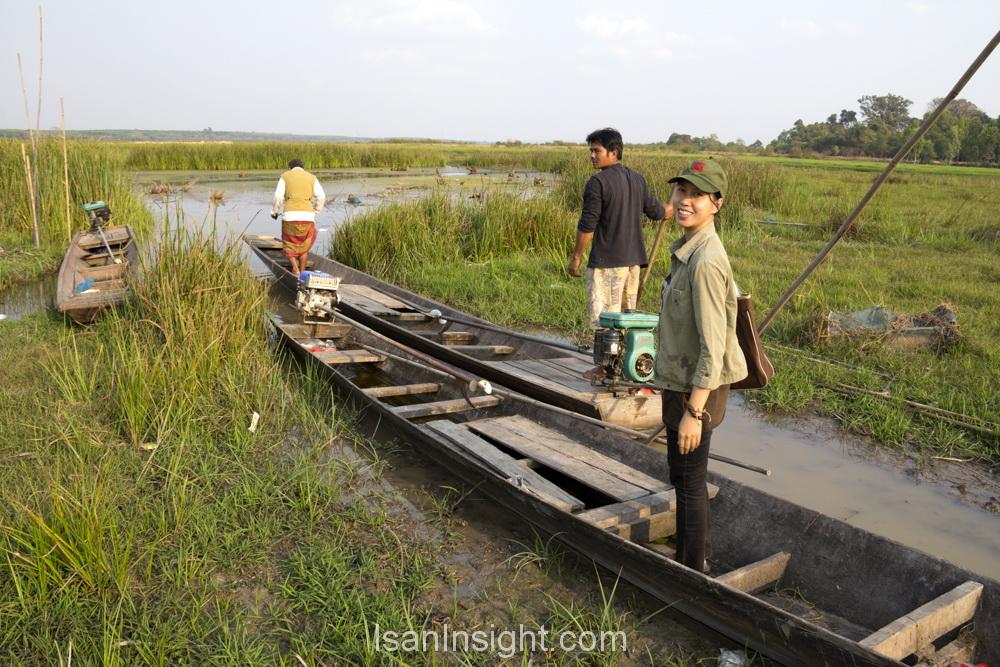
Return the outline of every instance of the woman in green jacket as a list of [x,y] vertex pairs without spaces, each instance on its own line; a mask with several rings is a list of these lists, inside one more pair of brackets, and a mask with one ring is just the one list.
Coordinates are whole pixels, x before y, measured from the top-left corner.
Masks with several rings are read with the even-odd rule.
[[736,289],[728,257],[715,229],[715,217],[723,206],[729,183],[723,168],[713,160],[697,160],[668,182],[674,184],[670,201],[684,235],[671,246],[671,268],[662,290],[656,362],[656,384],[663,389],[663,420],[667,430],[670,481],[675,486],[677,501],[676,523],[677,561],[701,572],[707,571],[710,554],[708,493],[706,483],[708,456],[712,432],[723,420],[730,384],[747,376],[746,363],[736,337]]

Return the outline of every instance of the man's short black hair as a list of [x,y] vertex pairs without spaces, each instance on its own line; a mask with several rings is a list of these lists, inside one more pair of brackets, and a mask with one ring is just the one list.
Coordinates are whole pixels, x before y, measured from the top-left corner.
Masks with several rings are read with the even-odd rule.
[[588,144],[597,144],[602,146],[609,152],[617,152],[619,161],[623,155],[623,141],[622,136],[619,131],[610,127],[606,127],[592,132],[587,136],[586,140]]
[[300,159],[296,158],[288,161],[288,168],[291,169],[298,167],[304,168],[304,162]]

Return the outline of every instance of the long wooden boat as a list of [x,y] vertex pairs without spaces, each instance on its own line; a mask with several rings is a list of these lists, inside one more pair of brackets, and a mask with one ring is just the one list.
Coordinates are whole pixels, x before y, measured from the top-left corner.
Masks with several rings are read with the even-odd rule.
[[674,533],[675,500],[665,455],[566,411],[559,413],[511,392],[469,394],[470,377],[344,317],[332,324],[290,324],[275,316],[274,323],[290,350],[327,373],[337,391],[378,424],[523,518],[687,616],[783,664],[815,667],[928,665],[942,666],[961,659],[1000,665],[1000,583],[922,552],[710,472],[713,577],[674,562],[664,541]]
[[[353,319],[414,349],[425,352],[486,379],[551,404],[611,422],[639,429],[658,428],[661,417],[661,399],[659,394],[633,388],[610,392],[606,387],[593,386],[582,374],[594,365],[589,355],[518,337],[508,330],[444,304],[383,281],[331,259],[310,253],[307,267],[340,277],[340,309]],[[291,273],[280,241],[271,236],[245,235],[244,239],[283,285],[294,291],[298,279]],[[457,318],[465,323],[440,323],[439,319],[427,314],[436,309],[446,318]]]
[[97,232],[85,231],[78,232],[71,240],[58,274],[55,301],[57,309],[78,323],[85,324],[91,323],[103,309],[123,302],[128,292],[128,278],[138,259],[137,245],[132,230],[128,225],[104,227],[104,240]]

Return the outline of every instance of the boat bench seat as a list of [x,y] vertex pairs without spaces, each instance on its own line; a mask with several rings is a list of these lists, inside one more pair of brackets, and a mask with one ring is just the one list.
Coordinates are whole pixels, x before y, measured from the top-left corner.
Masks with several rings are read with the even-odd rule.
[[488,395],[484,396],[474,396],[467,399],[463,398],[446,400],[393,407],[392,409],[395,414],[406,419],[412,419],[436,415],[441,415],[494,406],[499,404],[501,400],[498,396]]
[[750,593],[772,585],[781,579],[784,574],[788,562],[790,558],[790,554],[786,552],[779,552],[771,556],[746,565],[716,577],[716,581],[745,592]]
[[[583,512],[578,515],[585,520],[631,541],[642,543],[648,542],[675,534],[676,530],[676,491],[671,488],[664,491],[622,502],[604,506]],[[719,490],[717,486],[708,484],[709,499],[714,498]]]
[[900,660],[922,649],[936,639],[972,620],[977,608],[984,586],[977,581],[967,581],[933,600],[897,619],[860,641],[860,645],[895,660]]
[[381,398],[408,395],[435,393],[441,390],[441,384],[437,383],[414,383],[416,384],[382,386],[366,388],[362,390],[368,397]]
[[455,350],[466,353],[486,353],[496,355],[507,355],[512,354],[515,350],[512,346],[506,345],[488,345],[466,344],[452,344],[448,345],[449,349]]
[[329,365],[352,364],[358,363],[381,362],[385,360],[385,356],[366,350],[359,350],[355,349],[341,350],[334,350],[314,352],[313,355],[321,362]]

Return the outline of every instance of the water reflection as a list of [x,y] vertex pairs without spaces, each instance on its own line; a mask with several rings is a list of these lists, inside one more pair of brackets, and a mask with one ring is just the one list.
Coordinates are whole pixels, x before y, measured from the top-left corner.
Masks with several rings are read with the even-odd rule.
[[34,283],[15,285],[0,293],[0,316],[4,319],[19,319],[45,310],[53,304],[56,290],[56,274],[51,274]]

